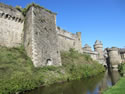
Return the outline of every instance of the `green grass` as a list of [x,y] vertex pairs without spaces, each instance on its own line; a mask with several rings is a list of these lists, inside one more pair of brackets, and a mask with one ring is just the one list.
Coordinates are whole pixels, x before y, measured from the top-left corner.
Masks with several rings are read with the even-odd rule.
[[60,67],[48,66],[49,67],[35,68],[32,63],[32,62],[29,57],[27,57],[26,53],[23,46],[20,47],[16,48],[12,48],[0,47],[0,94],[8,94],[17,92],[21,92],[26,90],[30,90],[40,86],[43,85],[45,86],[48,85],[59,82],[66,81],[88,77],[91,77],[96,75],[104,71],[104,67],[99,64],[91,59],[90,56],[83,54],[81,54],[71,48],[69,52],[61,52],[62,64],[64,65]]
[[124,77],[120,79],[116,85],[110,88],[103,93],[104,94],[125,94],[125,77]]
[[[117,83],[116,85],[112,87],[105,91],[104,92],[103,94],[125,94],[125,77],[122,77]],[[124,63],[120,65],[119,68],[121,74],[125,74],[125,63]]]

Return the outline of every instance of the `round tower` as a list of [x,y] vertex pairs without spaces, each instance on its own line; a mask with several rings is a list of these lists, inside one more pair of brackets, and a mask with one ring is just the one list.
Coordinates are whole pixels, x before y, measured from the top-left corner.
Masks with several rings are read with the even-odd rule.
[[94,45],[94,51],[98,52],[99,56],[98,57],[99,59],[103,59],[104,58],[103,45],[101,41],[97,40],[96,41]]
[[91,52],[92,51],[91,47],[87,44],[85,44],[83,50],[84,51],[90,51]]
[[121,62],[122,61],[121,58],[119,51],[119,49],[115,47],[111,47],[113,48],[109,48],[107,49],[108,55],[109,60],[108,58],[108,60],[110,64],[110,67],[115,68],[119,67],[118,66]]

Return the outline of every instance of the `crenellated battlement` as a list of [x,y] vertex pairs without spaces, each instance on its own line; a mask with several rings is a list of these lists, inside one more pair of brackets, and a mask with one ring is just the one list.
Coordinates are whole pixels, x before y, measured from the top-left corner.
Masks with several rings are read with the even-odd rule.
[[21,12],[17,10],[17,9],[7,5],[0,3],[0,45],[10,47],[14,47],[18,46],[22,43],[23,35],[22,37],[23,33],[24,19],[24,17]]
[[77,33],[75,34],[72,33],[60,28],[61,27],[57,27],[57,31],[58,35],[69,39],[74,40],[77,38],[78,38],[78,34]]
[[76,32],[76,34],[74,34],[65,30],[64,30],[59,27],[57,27],[56,30],[58,35],[59,41],[59,46],[61,47],[59,47],[61,51],[64,50],[62,51],[67,51],[71,48],[74,48],[80,52],[83,52],[81,51],[82,49],[81,35],[81,32]]
[[21,23],[23,23],[24,19],[24,17],[20,11],[15,8],[11,6],[0,3],[0,18],[2,18],[10,20]]
[[7,13],[5,13],[2,11],[0,11],[0,18],[8,19],[9,20],[21,23],[23,23],[24,20],[21,18],[16,17],[11,15]]
[[56,26],[56,14],[40,6],[35,4],[31,4],[24,9],[24,10],[21,8],[16,8],[0,3],[0,46],[13,47],[17,47],[21,45],[22,44],[24,44],[25,49],[28,55],[32,60],[35,67],[39,67],[43,66],[52,65],[58,66],[62,65],[61,62],[60,51],[67,51],[71,48],[73,48],[76,50],[80,52],[82,52],[81,32],[78,32],[75,34],[68,32]]

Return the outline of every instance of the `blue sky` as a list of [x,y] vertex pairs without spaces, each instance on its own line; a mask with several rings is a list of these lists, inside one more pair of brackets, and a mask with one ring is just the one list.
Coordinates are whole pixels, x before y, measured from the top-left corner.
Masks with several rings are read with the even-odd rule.
[[121,48],[125,47],[125,5],[125,0],[0,0],[0,2],[14,6],[18,5],[24,7],[28,4],[32,2],[34,2],[51,10],[52,11],[57,13],[57,25],[66,30],[70,32],[76,33],[77,32],[82,32],[82,39],[83,47],[85,43],[87,43],[91,46],[93,46],[93,45],[96,40],[100,40],[102,41],[105,48],[115,46]]

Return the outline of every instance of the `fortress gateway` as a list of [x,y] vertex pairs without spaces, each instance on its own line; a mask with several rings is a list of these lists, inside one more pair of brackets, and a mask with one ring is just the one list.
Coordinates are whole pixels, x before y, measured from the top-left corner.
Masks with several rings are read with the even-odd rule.
[[[105,54],[103,50],[103,46],[101,42],[100,41],[96,41],[94,47],[95,51],[92,51],[90,47],[86,44],[84,48],[82,48],[81,36],[81,32],[77,32],[76,34],[73,34],[64,30],[59,27],[56,26],[56,14],[44,8],[37,5],[33,4],[28,7],[26,11],[26,13],[24,16],[23,14],[19,9],[0,3],[0,46],[13,47],[17,47],[22,45],[23,44],[27,53],[27,54],[32,60],[35,67],[38,67],[50,65],[60,66],[62,65],[61,62],[60,51],[67,51],[71,48],[73,48],[81,53],[86,53],[90,55],[93,59],[99,61],[99,63],[104,64],[102,65],[107,65],[106,62]],[[124,55],[124,53],[122,53],[122,58]],[[111,52],[110,49],[109,52]]]

